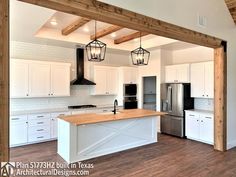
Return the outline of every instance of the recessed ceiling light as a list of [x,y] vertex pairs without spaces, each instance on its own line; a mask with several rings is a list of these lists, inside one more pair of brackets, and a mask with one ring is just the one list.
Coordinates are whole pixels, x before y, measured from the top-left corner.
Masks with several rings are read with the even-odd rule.
[[115,38],[116,37],[116,33],[112,33],[111,36],[111,37]]
[[84,27],[83,30],[85,32],[89,32],[89,28],[88,27]]
[[58,24],[56,20],[54,19],[55,20],[51,20],[50,23],[51,25],[56,26]]

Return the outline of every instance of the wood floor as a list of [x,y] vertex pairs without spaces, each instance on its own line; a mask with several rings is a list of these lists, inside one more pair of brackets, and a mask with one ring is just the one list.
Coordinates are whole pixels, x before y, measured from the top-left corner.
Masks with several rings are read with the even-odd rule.
[[[159,142],[157,143],[125,151],[85,161],[82,163],[94,163],[94,168],[89,170],[90,174],[89,176],[98,177],[110,177],[123,176],[146,177],[150,176],[165,177],[236,177],[236,148],[223,153],[223,152],[214,151],[212,146],[189,140],[181,139],[165,135],[159,135]],[[56,141],[49,142],[21,147],[11,149],[11,161],[23,161],[21,162],[37,161],[64,162],[62,158],[56,153]]]

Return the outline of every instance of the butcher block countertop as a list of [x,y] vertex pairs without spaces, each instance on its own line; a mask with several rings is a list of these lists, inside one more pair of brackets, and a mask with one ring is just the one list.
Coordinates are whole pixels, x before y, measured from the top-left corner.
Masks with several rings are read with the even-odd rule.
[[118,111],[118,113],[114,115],[115,114],[109,113],[97,113],[79,114],[75,115],[63,116],[57,117],[65,121],[77,126],[80,125],[96,123],[111,121],[122,120],[136,118],[140,118],[152,116],[159,116],[167,114],[163,112],[158,112],[149,110],[141,109],[130,109],[128,110],[124,110]]

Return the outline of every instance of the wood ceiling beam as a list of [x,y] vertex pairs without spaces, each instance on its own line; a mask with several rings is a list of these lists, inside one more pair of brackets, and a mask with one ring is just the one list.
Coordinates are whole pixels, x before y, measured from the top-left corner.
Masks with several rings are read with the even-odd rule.
[[[103,29],[102,30],[97,32],[96,35],[96,37],[97,39],[105,36],[112,33],[122,29],[124,28],[119,26],[114,25],[107,28]],[[90,38],[92,40],[96,39],[95,38],[95,35],[91,35]]]
[[235,16],[236,12],[236,0],[225,0],[225,2],[233,19],[236,25],[236,14]]
[[90,21],[90,19],[82,17],[82,18],[79,19],[75,21],[74,22],[63,29],[62,30],[62,35],[68,35],[76,30]]
[[[140,37],[140,32],[137,32],[133,33],[129,35],[124,36],[114,40],[114,44],[119,44],[132,40]],[[150,33],[142,32],[141,33],[141,37],[144,36],[148,35]]]
[[165,37],[183,41],[195,44],[215,48],[220,47],[222,40],[205,34],[194,31],[178,26],[169,23],[150,17],[140,14],[121,8],[108,4],[94,0],[62,0],[58,1],[54,0],[17,0],[20,1],[25,2],[56,10],[71,14],[85,17],[90,19],[94,19],[100,21],[112,24],[119,26],[123,26],[127,28],[152,34]]

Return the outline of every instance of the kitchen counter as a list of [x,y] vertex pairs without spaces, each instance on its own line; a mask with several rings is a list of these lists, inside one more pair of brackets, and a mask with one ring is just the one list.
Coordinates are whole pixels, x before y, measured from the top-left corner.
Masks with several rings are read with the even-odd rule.
[[[52,108],[44,109],[28,110],[24,110],[14,111],[10,111],[10,115],[13,116],[25,115],[30,114],[35,114],[48,113],[61,112],[65,112],[69,111],[73,112],[74,111],[85,110],[89,110],[104,109],[109,108],[113,109],[113,105],[97,105],[97,107],[89,108],[74,109],[70,109],[66,107],[62,108]],[[123,107],[118,107],[118,109],[120,109]]]
[[184,110],[187,111],[191,111],[200,113],[209,114],[214,114],[214,111],[207,110],[195,109],[192,109],[188,110]]
[[136,118],[140,118],[152,116],[159,116],[167,114],[163,112],[158,112],[149,110],[139,109],[132,109],[128,110],[122,110],[117,113],[118,114],[113,114],[112,112],[108,114],[106,112],[104,113],[99,113],[83,114],[64,116],[58,117],[61,119],[74,125],[80,125],[96,123],[103,122],[120,120]]
[[68,116],[63,116],[58,119],[58,154],[68,163],[72,163],[89,159],[112,153],[121,151],[149,144],[158,142],[157,131],[157,117],[166,113],[140,109],[133,109],[131,110],[122,110],[115,115],[111,112],[88,114],[83,114]]

